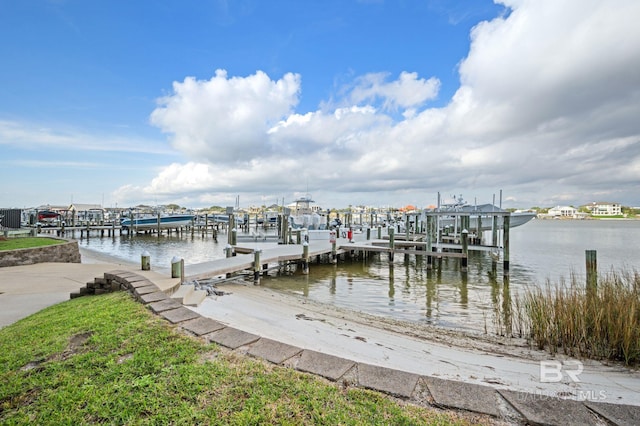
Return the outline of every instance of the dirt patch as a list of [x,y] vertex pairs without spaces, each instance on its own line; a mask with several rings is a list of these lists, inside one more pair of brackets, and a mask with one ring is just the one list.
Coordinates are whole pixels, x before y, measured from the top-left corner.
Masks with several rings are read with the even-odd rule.
[[70,337],[68,346],[63,352],[56,354],[52,355],[48,360],[55,360],[59,361],[68,359],[73,356],[84,351],[86,348],[86,343],[93,333],[91,330],[87,332],[79,333],[74,335]]

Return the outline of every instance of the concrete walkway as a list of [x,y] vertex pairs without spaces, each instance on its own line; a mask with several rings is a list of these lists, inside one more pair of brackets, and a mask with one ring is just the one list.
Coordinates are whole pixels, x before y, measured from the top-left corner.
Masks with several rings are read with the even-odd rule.
[[[422,374],[377,362],[370,362],[349,351],[345,356],[335,351],[340,341],[327,350],[310,349],[301,338],[298,344],[289,337],[280,339],[253,333],[249,324],[261,322],[269,313],[269,301],[261,300],[265,310],[254,312],[253,317],[236,325],[231,316],[222,321],[208,317],[204,311],[200,313],[182,306],[163,291],[175,284],[176,280],[168,278],[166,274],[153,271],[140,271],[132,265],[105,263],[88,264],[45,264],[4,268],[0,268],[0,326],[6,326],[45,307],[69,299],[70,292],[77,291],[95,278],[100,277],[117,282],[128,289],[134,297],[157,314],[186,332],[244,354],[262,358],[270,362],[318,375],[340,383],[367,388],[390,394],[418,404],[458,409],[485,414],[509,424],[546,424],[557,425],[588,424],[607,424],[640,425],[640,388],[630,389],[631,395],[639,395],[634,401],[589,402],[558,398],[543,392],[530,392],[442,378],[439,374]],[[319,334],[318,329],[309,325],[319,323],[308,317],[296,318],[301,324],[306,323],[306,334]],[[402,356],[402,344],[396,341],[398,353]],[[632,387],[640,382],[633,380]],[[441,361],[452,363],[448,358]]]

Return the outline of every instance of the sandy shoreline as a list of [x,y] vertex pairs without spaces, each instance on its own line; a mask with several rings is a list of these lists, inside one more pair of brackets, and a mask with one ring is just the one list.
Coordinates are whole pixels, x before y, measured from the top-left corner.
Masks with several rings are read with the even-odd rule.
[[[367,363],[419,374],[457,380],[500,388],[578,399],[590,399],[614,403],[639,404],[640,373],[619,365],[609,365],[596,361],[582,360],[585,369],[580,376],[580,382],[574,382],[565,375],[559,383],[542,383],[540,379],[540,361],[577,361],[562,355],[551,356],[548,352],[531,349],[523,339],[518,339],[459,331],[376,316],[312,301],[296,295],[278,292],[238,280],[216,286],[225,295],[208,297],[198,308],[190,308],[201,314],[238,329],[300,347]],[[137,262],[127,262],[81,247],[82,263],[102,263],[140,268]]]

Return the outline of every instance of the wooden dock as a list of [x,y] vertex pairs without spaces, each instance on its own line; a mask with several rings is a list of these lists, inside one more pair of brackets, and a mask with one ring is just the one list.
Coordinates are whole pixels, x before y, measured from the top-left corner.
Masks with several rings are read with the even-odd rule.
[[[202,263],[184,266],[185,281],[202,279],[215,277],[228,274],[236,273],[247,270],[256,271],[255,256],[255,251],[252,249],[237,248],[235,256],[224,258]],[[290,262],[301,262],[305,260],[304,245],[279,245],[275,247],[266,249],[260,251],[259,263],[258,268],[261,270],[267,269],[266,265],[273,263]],[[319,256],[332,254],[333,248],[331,243],[322,241],[313,241],[309,244],[307,259]],[[340,254],[345,252],[337,247],[336,254]]]
[[433,264],[432,259],[457,258],[466,265],[467,253],[463,252],[460,246],[452,244],[443,251],[428,251],[426,242],[418,241],[401,241],[375,240],[351,241],[344,239],[339,239],[335,244],[325,241],[311,240],[308,245],[298,244],[279,245],[258,251],[238,246],[234,248],[235,254],[226,258],[190,265],[184,265],[184,281],[190,281],[221,277],[226,277],[246,271],[253,272],[255,281],[259,281],[259,275],[268,269],[270,265],[302,264],[304,270],[313,258],[320,260],[323,256],[335,264],[340,256],[359,254],[366,256],[373,253],[378,254],[386,253],[393,262],[393,254],[424,256],[428,258],[428,267]]

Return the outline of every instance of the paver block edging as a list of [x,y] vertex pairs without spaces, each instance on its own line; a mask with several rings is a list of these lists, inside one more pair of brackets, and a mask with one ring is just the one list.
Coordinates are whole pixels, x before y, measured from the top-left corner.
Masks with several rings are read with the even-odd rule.
[[336,381],[346,374],[346,373],[357,364],[353,361],[311,350],[303,350],[302,354],[295,367],[296,370],[311,373],[322,376],[332,381]]
[[412,396],[420,377],[419,375],[398,370],[367,364],[360,363],[358,366],[358,382],[363,387],[393,395],[408,398]]
[[129,285],[133,290],[151,285],[158,287],[155,284],[146,278],[144,278],[144,279],[136,281],[129,281]]
[[154,284],[148,283],[151,285],[147,285],[139,287],[132,289],[132,290],[136,296],[140,296],[151,293],[158,292],[161,290]]
[[180,324],[181,327],[186,330],[193,333],[197,336],[201,336],[221,329],[227,326],[212,319],[205,317],[199,316],[199,317],[186,321]]
[[499,395],[496,390],[488,386],[427,376],[425,379],[429,391],[437,405],[444,407],[450,407],[489,415],[497,417],[501,414],[497,406]]
[[230,327],[225,327],[225,328],[215,331],[206,335],[207,340],[234,350],[240,347],[251,344],[259,340],[260,336],[243,331]]
[[170,298],[163,292],[159,291],[157,292],[141,295],[139,296],[138,300],[142,303],[144,304],[148,304],[153,302],[157,302]]
[[201,317],[199,314],[185,307],[181,307],[174,309],[165,311],[159,314],[163,317],[174,324],[175,324]]
[[149,303],[147,306],[156,314],[169,310],[174,309],[181,307],[181,305],[176,301],[170,298],[166,298],[157,302]]
[[611,403],[589,401],[585,401],[585,406],[586,406],[597,414],[606,419],[614,425],[625,426],[640,425],[640,406],[622,405]]
[[275,364],[281,364],[286,360],[300,353],[302,349],[288,344],[265,338],[261,338],[251,346],[247,352],[250,355],[264,359]]
[[582,402],[568,399],[563,399],[549,396],[523,392],[499,389],[498,392],[525,418],[527,422],[534,424],[557,425],[568,425],[572,424],[589,425],[594,425],[599,424],[595,414],[590,411]]

